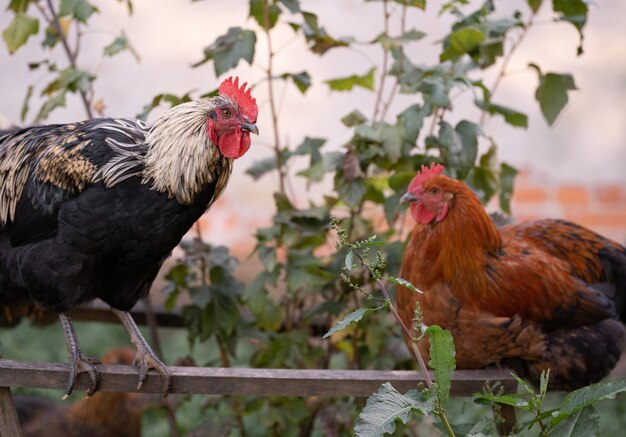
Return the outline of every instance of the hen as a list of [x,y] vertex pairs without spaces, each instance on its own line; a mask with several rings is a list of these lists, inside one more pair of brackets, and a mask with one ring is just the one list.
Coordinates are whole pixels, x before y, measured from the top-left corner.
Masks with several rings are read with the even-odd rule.
[[[91,380],[90,395],[97,388],[98,376],[94,359],[83,355],[67,310],[98,298],[107,303],[122,322],[137,350],[135,361],[139,368],[139,387],[145,379],[148,370],[153,367],[162,375],[164,396],[171,381],[167,368],[153,353],[128,312],[140,298],[147,295],[161,265],[191,226],[222,193],[228,181],[234,160],[246,153],[250,145],[250,133],[258,134],[256,123],[258,108],[245,83],[240,87],[237,77],[221,83],[216,97],[181,104],[169,110],[152,125],[137,120],[104,118],[63,125],[39,126],[0,132],[0,306],[14,307],[33,302],[57,312],[63,326],[70,363],[70,378],[66,394],[72,391],[78,373],[87,371]],[[7,311],[0,311],[0,319],[12,315]]]
[[[405,323],[412,324],[416,302],[421,304],[425,325],[437,324],[451,331],[454,339],[458,369],[477,369],[492,365],[508,365],[536,384],[542,371],[550,369],[550,388],[569,390],[599,381],[612,370],[619,358],[625,344],[626,249],[620,245],[576,224],[561,220],[544,220],[497,228],[485,211],[476,195],[463,183],[443,175],[443,165],[422,166],[401,201],[410,203],[410,213],[417,223],[404,253],[400,275],[422,290],[422,295],[401,286],[397,294],[398,310]],[[428,355],[427,340],[417,344],[423,355]]]

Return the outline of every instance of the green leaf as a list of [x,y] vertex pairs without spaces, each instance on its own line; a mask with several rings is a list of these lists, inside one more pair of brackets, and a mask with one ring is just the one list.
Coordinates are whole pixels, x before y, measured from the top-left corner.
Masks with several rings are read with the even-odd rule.
[[588,10],[588,6],[584,0],[552,0],[553,10],[559,14],[559,20],[569,22],[578,30],[580,37],[579,47],[577,49],[577,54],[580,55],[583,53],[583,46],[582,46],[584,37],[583,33],[583,29],[587,22]]
[[544,0],[527,0],[527,2],[532,12],[537,12],[541,5],[543,1]]
[[444,43],[444,50],[440,56],[440,61],[451,60],[455,60],[474,49],[485,40],[486,36],[483,31],[475,27],[469,27],[469,26],[460,29],[452,33]]
[[255,51],[256,35],[253,31],[241,29],[240,27],[230,27],[226,34],[219,37],[209,46],[204,49],[204,59],[193,65],[193,67],[197,67],[211,60],[214,60],[214,67],[216,75],[219,76],[230,69],[236,67],[242,58],[252,65]]
[[389,185],[391,189],[397,192],[401,192],[403,194],[411,180],[415,177],[416,173],[413,171],[399,171],[390,176],[389,181]]
[[558,411],[554,413],[550,424],[554,427],[573,414],[601,400],[610,399],[614,399],[616,395],[626,391],[626,379],[613,382],[602,382],[598,383],[578,389],[568,394],[564,399]]
[[564,420],[553,430],[549,434],[550,437],[581,437],[600,436],[600,416],[594,408],[593,406],[588,406],[574,413]]
[[425,37],[426,33],[414,29],[406,32],[398,37],[391,37],[385,33],[380,34],[370,43],[379,43],[386,50],[390,50],[393,48],[398,48],[403,47],[403,45],[410,42],[417,41]]
[[156,95],[149,104],[145,105],[142,112],[136,116],[139,119],[145,121],[150,112],[161,104],[161,102],[167,102],[171,108],[185,102],[191,101],[190,91],[183,95],[179,96],[172,94],[168,93],[164,93]]
[[568,102],[568,91],[577,89],[575,85],[573,77],[569,74],[562,74],[552,73],[542,74],[538,67],[531,63],[530,66],[536,69],[539,75],[540,82],[535,94],[536,99],[540,105],[542,113],[549,125],[553,125],[559,115]]
[[29,102],[32,95],[34,89],[33,85],[29,85],[27,89],[27,91],[22,107],[20,115],[22,123],[25,120],[29,109]]
[[353,75],[346,77],[327,80],[325,81],[331,90],[340,91],[349,91],[353,89],[353,87],[358,86],[373,91],[374,89],[374,74],[376,70],[376,67],[372,67],[367,73],[361,76]]
[[88,19],[93,13],[98,12],[98,9],[86,0],[61,0],[58,16],[71,16],[82,23],[86,23]]
[[341,119],[342,123],[348,127],[353,127],[365,123],[367,120],[366,116],[358,110],[354,110],[342,118]]
[[447,403],[449,397],[451,386],[451,378],[456,367],[455,354],[455,350],[452,336],[450,332],[438,326],[434,325],[427,328],[425,333],[429,335],[430,349],[430,360],[428,364],[430,367],[435,369],[435,376],[437,387],[438,398],[444,408]]
[[300,12],[300,7],[299,0],[279,0],[290,12],[295,14],[296,13]]
[[434,143],[439,149],[444,160],[453,172],[452,176],[460,179],[464,179],[473,167],[478,153],[478,141],[477,137],[482,134],[482,129],[476,124],[465,119],[458,123],[454,129],[450,124],[444,121],[440,122],[440,127],[438,137],[434,139]]
[[501,210],[510,215],[511,213],[510,207],[510,203],[513,191],[514,181],[517,174],[517,170],[513,167],[503,162],[500,167],[500,176],[499,199],[499,203]]
[[259,160],[253,163],[245,172],[249,175],[256,181],[269,172],[277,168],[276,163],[276,157],[270,157],[263,159]]
[[335,333],[348,327],[350,324],[359,322],[366,314],[371,313],[375,311],[380,308],[368,308],[364,307],[356,310],[357,311],[352,312],[347,315],[341,320],[334,325],[322,338],[327,338]]
[[2,35],[8,50],[11,55],[20,47],[25,44],[29,37],[38,33],[39,29],[39,21],[36,19],[22,13],[18,13],[13,18],[8,27],[4,30]]
[[492,403],[494,402],[512,406],[519,408],[525,411],[531,411],[532,407],[529,402],[521,397],[523,395],[514,394],[496,395],[489,393],[478,393],[473,395],[473,400],[478,403]]
[[341,200],[347,205],[352,208],[357,208],[366,192],[367,187],[362,177],[349,180],[337,173],[335,177],[335,189]]
[[284,79],[291,79],[303,95],[309,89],[311,85],[311,78],[309,74],[305,71],[299,73],[293,74],[295,73],[285,73],[280,76]]
[[388,280],[388,281],[398,285],[404,286],[404,287],[421,294],[423,294],[423,291],[422,291],[416,287],[410,282],[404,279],[397,277],[389,276],[385,278]]
[[503,116],[505,121],[513,126],[527,128],[528,126],[528,117],[526,114],[504,106],[481,100],[475,100],[475,104],[480,108],[492,115],[494,114],[498,114]]
[[[280,8],[275,4],[271,2],[267,2],[266,0],[249,0],[250,5],[249,16],[254,18],[261,27],[265,29],[270,29],[274,27],[277,22],[281,12]],[[265,21],[265,13],[266,15],[265,7],[266,3],[268,8],[267,13],[267,24]]]
[[32,0],[11,0],[7,9],[19,14],[20,13],[24,13],[27,11],[28,7]]
[[412,414],[416,412],[426,416],[432,413],[435,407],[435,398],[431,393],[426,396],[421,396],[415,391],[411,391],[404,395],[398,392],[389,382],[382,384],[378,391],[368,398],[365,406],[359,415],[354,430],[355,436],[360,437],[377,437],[382,436],[387,433],[392,434],[396,429],[396,420],[400,420],[402,423],[407,424],[411,418]]
[[303,24],[299,25],[292,23],[294,30],[302,29],[306,40],[309,44],[312,52],[322,55],[332,48],[349,46],[349,42],[344,40],[339,40],[332,37],[328,34],[324,28],[319,26],[317,15],[309,12],[302,11],[302,16],[304,20]]
[[59,93],[45,101],[37,115],[35,121],[39,122],[46,119],[53,110],[59,107],[64,107],[66,103],[65,100],[65,93]]
[[103,51],[104,55],[110,57],[115,55],[123,51],[128,50],[133,56],[138,63],[141,60],[138,54],[134,48],[133,48],[124,32],[120,35],[115,38],[112,43],[105,47]]

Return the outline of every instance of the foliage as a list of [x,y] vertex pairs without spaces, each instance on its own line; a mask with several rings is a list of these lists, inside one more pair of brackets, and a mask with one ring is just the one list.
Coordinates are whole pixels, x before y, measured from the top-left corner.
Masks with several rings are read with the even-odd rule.
[[[350,399],[219,398],[206,404],[210,413],[198,427],[235,429],[233,435],[344,435],[378,435],[409,426],[412,412],[438,415],[449,434],[453,431],[445,415],[454,363],[453,344],[448,332],[434,326],[403,327],[391,320],[394,286],[401,285],[422,292],[397,276],[403,246],[404,222],[399,200],[419,166],[434,161],[445,164],[447,173],[468,183],[485,203],[496,196],[502,211],[508,214],[516,169],[497,160],[497,140],[485,128],[486,117],[499,116],[513,128],[527,128],[529,116],[497,99],[498,86],[507,73],[507,64],[531,27],[538,9],[551,7],[557,25],[571,25],[579,32],[578,53],[582,53],[583,33],[589,9],[583,0],[519,0],[521,10],[503,17],[492,0],[486,0],[476,7],[463,0],[449,0],[440,5],[440,14],[455,21],[443,35],[431,35],[407,26],[407,13],[422,13],[426,0],[377,0],[382,23],[366,41],[331,34],[312,11],[303,10],[299,0],[249,0],[247,28],[216,22],[211,24],[223,27],[223,34],[208,44],[195,61],[194,68],[212,67],[217,77],[238,66],[241,60],[253,65],[263,55],[267,75],[254,86],[267,86],[270,103],[262,108],[273,121],[273,155],[254,163],[246,172],[255,180],[276,173],[280,183],[274,195],[275,212],[270,225],[256,230],[255,255],[263,270],[246,285],[234,279],[235,260],[223,249],[195,239],[182,245],[184,255],[166,275],[167,303],[171,306],[184,297],[183,315],[191,345],[214,344],[219,352],[202,364],[228,366],[349,369],[418,368],[402,346],[402,336],[429,335],[437,381],[430,388],[402,395],[386,384],[366,402]],[[30,40],[39,36],[46,59],[28,65],[30,69],[46,69],[51,79],[43,86],[29,85],[21,114],[27,119],[32,94],[39,91],[46,99],[33,120],[40,121],[68,102],[68,95],[78,94],[88,116],[104,104],[93,95],[96,75],[76,63],[82,31],[99,11],[95,1],[81,0],[11,0],[8,7],[13,19],[2,35],[9,52],[14,53]],[[361,107],[347,114],[336,114],[351,135],[345,145],[323,137],[324,132],[312,132],[296,147],[283,146],[273,86],[282,82],[304,94],[321,84],[332,92],[345,92],[356,87],[373,93],[371,113]],[[569,397],[558,410],[542,410],[545,386],[536,394],[524,384],[527,392],[519,396],[488,394],[477,396],[477,401],[511,404],[535,416],[526,426],[538,426],[554,435],[573,435],[594,429],[597,419],[591,403],[622,391],[620,386],[597,385]],[[272,47],[272,37],[278,31],[286,31],[304,42],[313,56],[365,47],[377,49],[381,57],[366,70],[323,80],[300,68],[274,72],[281,50]],[[539,74],[535,97],[546,122],[552,126],[566,105],[576,84],[571,74],[543,71],[539,61],[528,66]],[[294,200],[286,188],[291,177],[303,178],[308,189],[323,181],[332,181],[332,190],[321,197]],[[144,120],[161,103],[173,106],[196,97],[196,89],[181,95],[158,93],[138,115]],[[440,47],[439,60],[429,65],[408,53],[407,45],[436,43]],[[102,49],[103,60],[126,51],[140,59],[123,31]],[[468,98],[481,112],[478,120],[457,117],[453,105],[458,98]],[[484,419],[467,428],[475,435],[488,435],[494,422]],[[397,94],[410,96],[411,104],[396,111]],[[66,63],[60,64],[49,52],[56,47],[62,47]],[[341,243],[333,254],[329,242],[338,236]],[[132,0],[118,1],[133,13]],[[483,79],[493,72],[497,79],[490,85]],[[398,33],[390,32],[390,22],[397,23]],[[331,215],[341,217],[330,227]],[[263,36],[267,45],[257,44]]]

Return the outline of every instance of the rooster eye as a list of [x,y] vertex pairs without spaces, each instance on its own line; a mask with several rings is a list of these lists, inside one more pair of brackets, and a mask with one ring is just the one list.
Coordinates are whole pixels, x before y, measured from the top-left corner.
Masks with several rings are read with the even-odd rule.
[[231,110],[229,109],[223,109],[222,111],[222,115],[226,118],[230,118],[232,114]]

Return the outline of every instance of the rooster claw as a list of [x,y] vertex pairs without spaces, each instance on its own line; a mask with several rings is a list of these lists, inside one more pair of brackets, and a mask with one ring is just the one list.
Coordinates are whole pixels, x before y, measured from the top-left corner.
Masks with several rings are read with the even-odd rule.
[[76,382],[77,378],[80,373],[88,373],[91,383],[91,384],[86,394],[87,398],[93,395],[97,389],[100,381],[100,376],[95,366],[96,364],[100,364],[100,361],[95,358],[84,355],[80,350],[75,354],[71,354],[69,366],[69,383],[62,399],[64,400],[68,398],[72,392]]
[[138,349],[132,364],[138,367],[139,374],[137,390],[140,390],[146,380],[147,374],[150,369],[154,369],[161,375],[162,383],[162,396],[163,398],[167,397],[171,387],[171,376],[166,365],[157,358],[152,351],[148,349],[138,348]]

